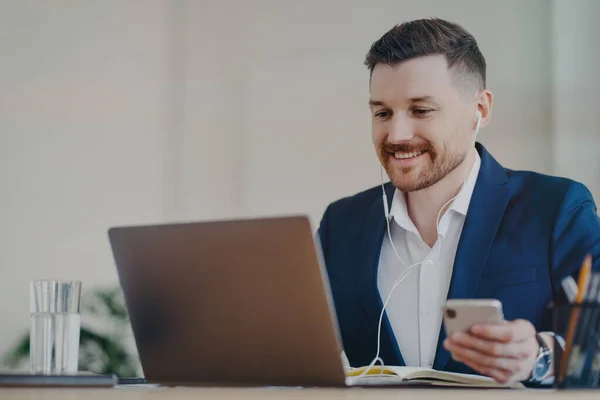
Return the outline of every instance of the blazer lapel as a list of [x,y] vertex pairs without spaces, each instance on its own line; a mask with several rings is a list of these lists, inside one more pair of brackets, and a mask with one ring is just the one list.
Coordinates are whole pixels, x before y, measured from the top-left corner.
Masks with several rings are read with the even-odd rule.
[[[357,290],[360,295],[361,305],[369,323],[374,325],[365,329],[370,332],[374,330],[376,339],[377,329],[381,312],[383,306],[377,285],[377,276],[380,253],[384,235],[386,231],[386,224],[382,197],[378,196],[371,206],[366,221],[361,248],[361,254],[359,262],[359,274],[357,274]],[[387,365],[405,365],[386,313],[382,322],[380,356]],[[395,187],[389,182],[385,187],[388,203],[391,204]],[[375,348],[375,341],[372,348]],[[372,356],[375,357],[375,351]]]
[[[449,289],[448,298],[472,298],[474,295],[496,234],[500,224],[509,199],[508,179],[503,167],[478,143],[477,148],[481,155],[481,165],[479,174],[470,203],[457,250]],[[443,370],[451,355],[443,347],[443,342],[446,337],[444,328],[442,323],[434,364],[434,369]]]

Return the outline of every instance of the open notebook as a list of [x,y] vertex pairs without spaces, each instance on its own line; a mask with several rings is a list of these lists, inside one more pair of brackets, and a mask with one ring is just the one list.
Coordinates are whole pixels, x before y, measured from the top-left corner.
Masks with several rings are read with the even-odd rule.
[[435,370],[427,368],[396,366],[383,366],[377,365],[370,368],[364,376],[361,376],[368,367],[364,367],[354,368],[346,367],[347,383],[352,386],[359,385],[379,384],[378,380],[385,380],[387,384],[400,383],[420,383],[438,386],[463,387],[504,388],[525,388],[521,383],[516,383],[509,386],[501,384],[492,378],[483,376],[449,372]]

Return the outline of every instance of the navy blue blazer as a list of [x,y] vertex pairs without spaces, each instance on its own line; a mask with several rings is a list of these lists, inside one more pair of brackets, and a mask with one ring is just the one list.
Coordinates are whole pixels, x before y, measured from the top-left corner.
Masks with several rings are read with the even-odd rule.
[[[592,195],[584,185],[567,179],[547,176],[533,172],[513,171],[502,167],[478,142],[476,148],[481,157],[481,165],[459,243],[447,298],[495,298],[501,300],[506,320],[523,319],[531,321],[538,331],[552,331],[550,302],[565,299],[559,282],[570,273],[576,278],[585,255],[591,252],[595,269],[600,267],[600,220]],[[352,366],[368,365],[376,355],[377,331],[382,302],[377,286],[377,270],[385,227],[381,185],[330,204],[323,215],[318,231],[331,288],[345,354]],[[387,317],[383,318],[380,355],[386,365],[405,365]],[[440,370],[468,373],[475,373],[469,367],[452,359],[442,345],[446,335],[442,324],[433,368]],[[390,205],[395,188],[389,182],[385,187]]]

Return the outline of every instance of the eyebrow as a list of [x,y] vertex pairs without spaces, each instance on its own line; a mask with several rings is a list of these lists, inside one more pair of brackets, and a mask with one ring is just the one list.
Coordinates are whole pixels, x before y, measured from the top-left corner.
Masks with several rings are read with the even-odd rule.
[[381,101],[375,100],[370,99],[369,102],[369,106],[385,106],[385,103]]
[[[413,97],[409,99],[411,103],[424,102],[432,102],[437,104],[437,103],[434,98],[434,97],[427,95],[425,96]],[[386,106],[384,102],[382,101],[370,99],[369,101],[369,105],[372,106]]]
[[426,96],[416,97],[411,98],[410,100],[412,103],[419,102],[427,102],[427,101],[431,102],[435,102],[435,101],[434,97],[427,95]]

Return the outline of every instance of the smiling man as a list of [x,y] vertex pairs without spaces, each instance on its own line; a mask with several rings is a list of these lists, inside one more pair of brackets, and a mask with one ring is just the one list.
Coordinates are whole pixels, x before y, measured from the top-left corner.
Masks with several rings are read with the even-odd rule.
[[[515,171],[502,167],[476,139],[479,130],[489,123],[492,113],[493,96],[486,86],[486,63],[474,37],[458,25],[438,18],[407,22],[391,29],[371,46],[365,61],[370,73],[370,106],[374,149],[391,182],[331,203],[324,214],[318,233],[326,263],[346,356],[352,366],[369,365],[378,355],[385,364],[430,367],[441,370],[488,375],[503,383],[516,382],[544,383],[552,381],[554,339],[549,302],[561,299],[560,280],[569,275],[576,277],[585,255],[591,253],[595,269],[600,268],[600,219],[590,192],[579,182],[526,171]],[[492,298],[502,301],[506,323],[502,325],[482,325],[447,339],[442,325],[442,308],[447,298]],[[377,334],[382,314],[381,334]]]

